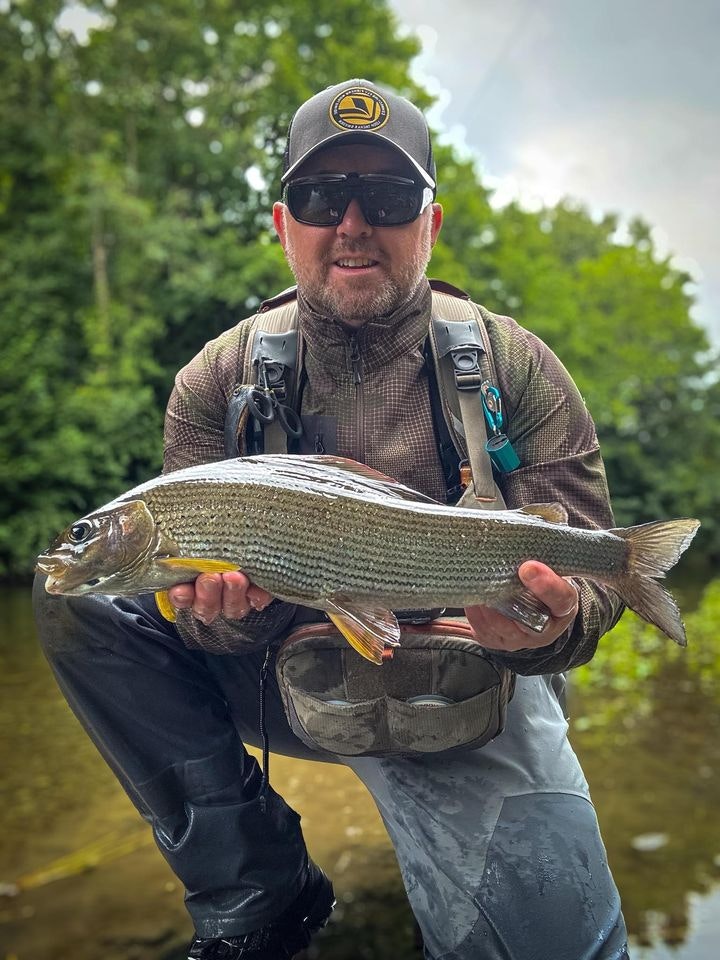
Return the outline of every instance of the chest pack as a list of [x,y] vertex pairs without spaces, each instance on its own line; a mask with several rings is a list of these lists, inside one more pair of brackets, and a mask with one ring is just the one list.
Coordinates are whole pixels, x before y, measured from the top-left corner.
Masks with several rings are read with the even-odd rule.
[[[331,756],[417,756],[430,753],[437,755],[481,747],[502,732],[515,681],[512,671],[489,660],[460,611],[395,611],[401,626],[401,642],[390,660],[379,667],[358,656],[332,624],[322,621],[322,614],[298,608],[297,618],[275,654],[275,672],[287,720],[294,734],[313,750]],[[431,281],[432,307],[426,346],[435,434],[446,481],[448,502],[482,509],[502,509],[506,506],[494,476],[514,469],[520,464],[505,433],[503,408],[489,339],[481,311],[463,292],[439,281]],[[298,453],[303,430],[299,414],[304,348],[299,329],[295,287],[262,305],[252,322],[243,365],[225,417],[225,452],[228,457],[258,453]]]
[[[425,349],[431,375],[431,397],[436,438],[446,481],[448,503],[456,503],[461,496],[463,505],[502,510],[505,505],[492,469],[501,474],[516,468],[520,463],[505,433],[505,417],[489,338],[481,312],[463,291],[441,281],[431,280],[432,310]],[[297,444],[303,429],[298,413],[304,349],[298,325],[295,287],[264,303],[252,322],[239,381],[228,407],[225,422],[225,452],[228,457],[246,454],[298,452]]]

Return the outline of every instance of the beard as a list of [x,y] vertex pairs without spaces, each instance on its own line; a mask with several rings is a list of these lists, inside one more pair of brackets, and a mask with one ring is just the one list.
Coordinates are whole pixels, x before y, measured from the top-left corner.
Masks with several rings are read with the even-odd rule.
[[359,238],[353,241],[340,241],[325,262],[310,261],[298,253],[288,235],[285,253],[289,265],[301,293],[316,311],[350,326],[361,326],[374,319],[391,314],[412,296],[425,273],[432,251],[431,233],[433,221],[428,217],[426,227],[423,231],[411,257],[391,274],[387,275],[381,283],[357,285],[357,289],[338,289],[327,281],[328,270],[334,261],[343,256],[367,257],[373,260],[373,241]]

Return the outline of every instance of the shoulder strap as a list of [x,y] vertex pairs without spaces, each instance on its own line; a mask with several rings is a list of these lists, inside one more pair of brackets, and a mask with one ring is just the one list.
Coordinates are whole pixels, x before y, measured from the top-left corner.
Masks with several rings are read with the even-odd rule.
[[459,291],[449,292],[447,287],[441,289],[433,282],[433,301],[429,337],[429,344],[434,363],[442,410],[453,444],[460,457],[469,461],[472,483],[462,498],[463,505],[473,505],[491,509],[503,509],[505,504],[494,478],[489,452],[485,410],[483,402],[483,390],[497,382],[489,337],[479,308]]
[[[298,389],[302,364],[302,355],[297,318],[297,302],[293,291],[287,291],[281,296],[279,305],[273,305],[273,301],[263,304],[253,323],[248,339],[244,359],[243,382],[253,384],[264,381],[280,402],[296,411],[298,404]],[[262,428],[264,453],[288,453],[288,435],[282,428],[277,418]]]
[[[272,362],[277,362],[292,368],[292,372],[296,374],[300,370],[299,358],[300,352],[297,348],[298,334],[297,309],[297,300],[293,297],[274,307],[272,300],[263,304],[258,312],[252,319],[244,357],[242,376],[242,383],[257,383],[257,366],[263,357]],[[294,376],[293,390],[297,388],[298,377]]]
[[[273,391],[279,401],[294,410],[297,408],[297,395],[302,365],[302,346],[297,323],[297,305],[294,288],[290,288],[277,297],[263,303],[256,315],[248,320],[249,330],[242,364],[238,371],[238,381],[227,408],[225,420],[225,455],[231,457],[253,450],[252,433],[257,432],[263,445],[258,448],[268,453],[288,453],[288,436],[276,419],[262,427],[254,418],[248,418],[248,396],[252,387],[262,381]],[[250,431],[245,444],[245,430]]]

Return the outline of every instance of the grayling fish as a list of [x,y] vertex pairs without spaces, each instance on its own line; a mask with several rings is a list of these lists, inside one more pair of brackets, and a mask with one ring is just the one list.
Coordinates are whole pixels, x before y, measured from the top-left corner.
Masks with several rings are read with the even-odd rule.
[[172,620],[175,614],[165,591],[204,572],[243,570],[254,583],[283,600],[323,610],[360,654],[380,664],[385,646],[398,644],[399,628],[393,610],[488,605],[525,622],[533,623],[532,604],[516,573],[524,560],[540,560],[562,576],[589,578],[611,587],[632,610],[683,646],[687,641],[676,602],[658,582],[688,547],[700,523],[695,519],[679,519],[605,531],[571,528],[560,505],[530,506],[520,510],[486,511],[442,505],[367,467],[338,457],[267,455],[208,463],[166,474],[138,486],[69,526],[38,559],[37,570],[47,575],[46,588],[50,593],[132,595],[155,592],[161,612]]

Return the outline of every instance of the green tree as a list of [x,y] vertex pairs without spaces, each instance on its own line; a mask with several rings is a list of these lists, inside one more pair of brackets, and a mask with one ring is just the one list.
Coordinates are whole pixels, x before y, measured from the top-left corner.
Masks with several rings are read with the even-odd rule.
[[29,0],[0,9],[0,129],[3,141],[0,180],[0,333],[6,347],[0,360],[2,383],[0,573],[24,572],[49,537],[71,518],[159,468],[162,412],[175,372],[208,339],[249,312],[262,297],[287,284],[289,277],[278,245],[269,240],[269,209],[276,192],[284,135],[294,106],[320,87],[348,75],[370,75],[426,102],[409,80],[406,67],[418,48],[414,40],[401,38],[385,2],[299,2],[264,5],[223,1],[87,3],[97,25],[84,44],[63,27],[61,0]]

